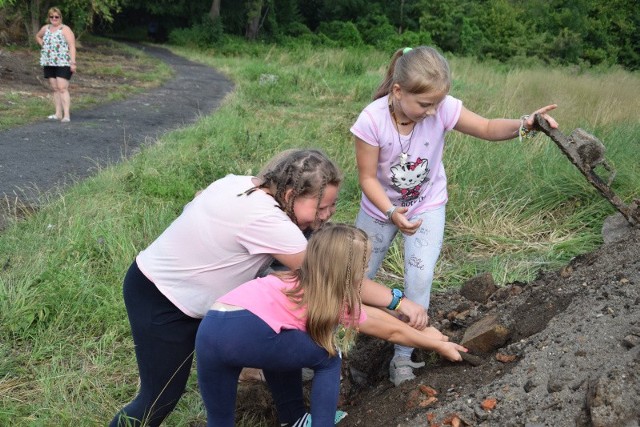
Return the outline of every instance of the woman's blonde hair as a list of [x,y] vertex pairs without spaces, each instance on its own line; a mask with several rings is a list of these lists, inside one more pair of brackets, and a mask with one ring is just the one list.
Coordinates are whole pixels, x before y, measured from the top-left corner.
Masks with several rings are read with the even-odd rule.
[[436,93],[448,93],[451,86],[451,77],[448,62],[436,49],[426,46],[421,46],[411,49],[399,49],[393,56],[385,77],[375,93],[373,100],[389,95],[394,84],[398,84],[405,91],[413,94]]
[[55,7],[52,7],[48,10],[47,15],[47,19],[53,13],[55,13],[59,15],[60,17],[60,22],[62,22],[63,18],[63,16],[59,8]]
[[[327,350],[330,355],[335,356],[337,347],[346,352],[350,343],[354,340],[357,333],[362,305],[360,291],[364,279],[370,251],[369,241],[365,232],[353,226],[345,224],[327,223],[312,235],[307,247],[306,254],[300,269],[279,275],[285,280],[297,281],[296,285],[285,294],[300,307],[306,307],[307,315],[306,326],[307,331],[314,341]],[[340,323],[345,327],[345,335],[338,344],[336,337],[336,328]]]
[[[294,212],[294,202],[299,197],[315,197],[319,206],[327,186],[331,185],[339,187],[342,181],[342,175],[337,165],[318,149],[290,149],[276,155],[270,160],[257,176],[261,184],[245,192],[249,194],[257,188],[268,189],[281,209],[297,224],[297,219]],[[287,199],[286,193],[291,190],[290,195]],[[316,219],[317,225],[321,222]]]

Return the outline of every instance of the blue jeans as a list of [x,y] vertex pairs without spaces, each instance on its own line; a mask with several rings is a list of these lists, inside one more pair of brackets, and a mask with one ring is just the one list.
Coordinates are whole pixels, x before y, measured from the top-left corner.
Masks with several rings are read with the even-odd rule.
[[302,387],[301,368],[306,367],[314,370],[311,394],[311,411],[314,427],[333,426],[339,391],[341,360],[339,356],[331,357],[324,348],[315,343],[307,333],[297,330],[286,330],[276,333],[262,320],[247,310],[231,311],[218,311],[210,310],[201,322],[196,338],[198,382],[207,412],[208,426],[234,427],[238,377],[243,367],[261,368],[274,399],[278,404],[278,412],[281,423],[295,421],[306,412],[302,398]]
[[[444,235],[445,219],[445,206],[407,218],[411,221],[422,219],[422,224],[416,233],[410,236],[403,235],[404,245],[404,289],[406,297],[428,309],[435,267],[440,254]],[[371,280],[375,277],[392,243],[398,232],[398,228],[392,223],[375,219],[360,210],[356,220],[356,225],[367,233],[372,244],[372,253],[368,268],[367,275]],[[405,355],[411,353],[410,348],[396,345],[396,354],[401,350]]]

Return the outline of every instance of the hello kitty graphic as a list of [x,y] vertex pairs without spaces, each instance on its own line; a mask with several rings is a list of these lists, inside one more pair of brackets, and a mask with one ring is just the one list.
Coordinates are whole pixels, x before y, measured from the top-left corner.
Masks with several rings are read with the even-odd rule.
[[404,164],[398,164],[391,167],[392,177],[392,183],[401,193],[401,200],[406,201],[411,201],[417,199],[419,196],[422,186],[430,180],[427,176],[429,172],[428,163],[428,159],[423,159],[419,158],[414,162],[408,162]]

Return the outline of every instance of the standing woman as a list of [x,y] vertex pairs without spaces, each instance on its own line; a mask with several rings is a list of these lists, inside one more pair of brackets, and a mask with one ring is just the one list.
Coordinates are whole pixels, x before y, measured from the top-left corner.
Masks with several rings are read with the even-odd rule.
[[49,82],[54,94],[55,114],[48,116],[48,119],[70,122],[70,95],[68,90],[71,77],[76,70],[76,55],[75,36],[71,29],[62,23],[62,15],[60,9],[53,7],[48,10],[48,18],[50,23],[43,26],[36,35],[36,41],[41,47],[41,54],[40,63],[44,71],[44,76]]

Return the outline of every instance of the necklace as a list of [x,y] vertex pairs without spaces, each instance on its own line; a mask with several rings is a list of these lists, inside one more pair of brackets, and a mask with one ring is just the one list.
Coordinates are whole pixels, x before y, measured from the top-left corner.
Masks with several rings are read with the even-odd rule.
[[[398,138],[398,143],[401,149],[400,160],[401,167],[407,164],[408,158],[408,152],[411,147],[412,139],[414,133],[415,127],[415,122],[411,120],[408,122],[399,122],[395,114],[394,107],[392,99],[390,94],[389,99],[389,110],[394,121],[397,132]],[[413,124],[411,131],[409,135],[409,140],[406,149],[403,146],[399,127],[400,125],[405,126],[409,125]]]

